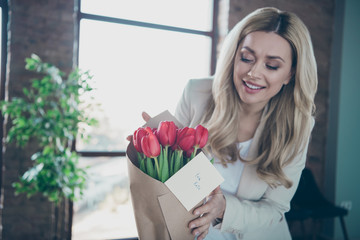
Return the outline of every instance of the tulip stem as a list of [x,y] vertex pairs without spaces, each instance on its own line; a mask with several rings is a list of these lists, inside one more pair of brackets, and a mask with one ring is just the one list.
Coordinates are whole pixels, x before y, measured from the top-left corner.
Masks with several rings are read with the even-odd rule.
[[169,169],[168,152],[168,146],[164,146],[166,147],[162,148],[160,156],[163,158],[159,159],[160,163],[161,179],[160,177],[161,182],[165,182],[169,177]]
[[194,150],[191,155],[192,156],[188,159],[187,163],[188,162],[193,159],[196,155],[198,148],[198,146],[194,146]]
[[139,164],[140,169],[144,172],[146,173],[145,160],[144,155],[138,152],[137,152]]
[[157,157],[154,157],[156,169],[158,174],[159,179],[160,181],[160,170],[158,161]]
[[182,166],[182,164],[181,164],[183,160],[182,157],[183,157],[182,153],[183,155],[183,150],[176,150],[175,162],[174,167],[173,174],[175,174]]

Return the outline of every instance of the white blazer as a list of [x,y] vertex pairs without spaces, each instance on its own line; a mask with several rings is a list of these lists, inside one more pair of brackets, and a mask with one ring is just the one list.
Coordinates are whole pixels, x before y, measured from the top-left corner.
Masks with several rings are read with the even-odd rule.
[[[230,232],[236,235],[237,239],[274,240],[291,239],[291,237],[284,213],[290,210],[290,202],[297,188],[302,171],[305,167],[307,146],[291,163],[284,168],[284,172],[293,183],[292,187],[288,189],[282,186],[272,188],[265,182],[258,177],[255,165],[245,164],[236,195],[225,194],[226,202],[226,207],[223,220],[221,224],[217,225],[222,231]],[[199,123],[205,112],[209,98],[211,97],[212,79],[209,78],[205,79],[194,79],[189,81],[177,106],[175,116],[184,126],[194,127]],[[256,131],[249,149],[248,158],[256,157],[259,138],[264,126],[264,121],[261,121]]]

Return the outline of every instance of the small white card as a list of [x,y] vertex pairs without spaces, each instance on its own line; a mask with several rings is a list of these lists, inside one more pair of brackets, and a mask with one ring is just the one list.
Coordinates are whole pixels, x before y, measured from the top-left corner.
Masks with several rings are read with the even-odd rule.
[[199,154],[182,168],[178,172],[165,182],[165,184],[170,190],[178,199],[187,210],[188,211],[194,207],[198,203],[210,194],[215,188],[221,184],[224,180],[223,178],[205,155],[204,153],[200,152]]

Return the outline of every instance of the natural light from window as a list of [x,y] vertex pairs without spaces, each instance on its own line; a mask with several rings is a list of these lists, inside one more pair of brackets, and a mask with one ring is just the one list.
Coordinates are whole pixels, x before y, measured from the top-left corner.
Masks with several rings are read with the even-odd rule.
[[112,17],[159,24],[206,31],[211,31],[212,25],[212,16],[213,0],[130,0],[82,0],[81,8],[82,12]]
[[[208,77],[210,73],[211,51],[212,40],[209,36],[172,31],[99,21],[84,18],[80,21],[79,66],[81,70],[89,70],[93,77],[95,90],[92,94],[93,103],[101,105],[90,113],[99,120],[99,125],[86,130],[92,137],[88,144],[77,140],[76,147],[77,151],[100,152],[125,151],[128,143],[125,138],[145,122],[141,119],[141,112],[145,111],[154,116],[167,109],[174,114],[176,105],[188,80],[192,78]],[[74,203],[74,217],[72,229],[72,240],[83,240],[117,239],[137,237],[137,233],[129,189],[126,158],[122,157],[80,157],[80,165],[89,167],[87,171],[89,176],[82,200]],[[203,31],[211,31],[212,25],[212,0],[179,0],[175,1],[161,0],[81,0],[81,11],[85,13],[171,26]],[[91,98],[84,98],[88,103]]]
[[94,77],[95,84],[94,99],[101,104],[99,111],[92,112],[100,121],[100,126],[90,129],[92,139],[89,144],[78,143],[77,150],[84,151],[114,151],[125,150],[127,144],[126,137],[144,123],[141,117],[141,112],[146,111],[153,116],[168,109],[172,114],[188,79],[208,76],[210,72],[210,60],[211,38],[204,36],[131,26],[112,23],[107,23],[90,20],[81,20],[79,67],[84,70],[89,70]]

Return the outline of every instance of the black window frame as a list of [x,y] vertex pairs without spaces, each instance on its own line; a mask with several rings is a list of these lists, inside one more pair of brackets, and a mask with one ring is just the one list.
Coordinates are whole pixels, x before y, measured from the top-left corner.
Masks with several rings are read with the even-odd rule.
[[[211,31],[203,31],[192,29],[152,23],[125,19],[92,14],[81,12],[81,0],[77,0],[76,6],[75,10],[77,14],[76,36],[76,47],[77,45],[75,60],[76,65],[78,65],[79,52],[80,24],[81,20],[84,19],[113,23],[148,28],[164,30],[178,32],[210,37],[211,39],[211,48],[210,71],[212,76],[215,72],[217,51],[218,35],[218,26],[217,22],[219,9],[219,0],[213,0],[212,25]],[[74,149],[80,156],[85,157],[122,157],[126,156],[126,151],[76,151],[76,145],[74,142]]]
[[[8,1],[6,0],[0,0],[0,5],[2,14],[1,31],[1,64],[0,85],[0,100],[5,100],[5,88],[6,82],[7,50],[7,42],[8,30],[7,28],[9,15],[8,14]],[[3,115],[1,112],[0,123],[1,124],[0,131],[0,136],[3,137],[4,133],[4,127],[3,129],[4,119]],[[2,176],[3,172],[1,169],[0,176],[0,189],[3,189],[2,188],[3,180],[2,182],[3,177]],[[2,170],[3,168],[3,154],[0,154],[0,164]],[[2,192],[4,191],[0,191],[0,201],[1,207],[3,204],[2,200],[3,202]],[[2,140],[0,144],[1,149],[3,149],[3,142]]]

